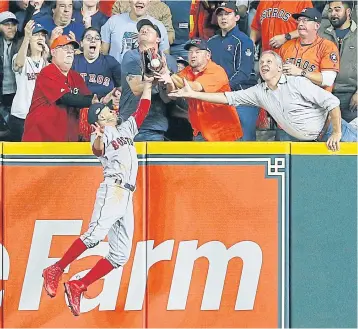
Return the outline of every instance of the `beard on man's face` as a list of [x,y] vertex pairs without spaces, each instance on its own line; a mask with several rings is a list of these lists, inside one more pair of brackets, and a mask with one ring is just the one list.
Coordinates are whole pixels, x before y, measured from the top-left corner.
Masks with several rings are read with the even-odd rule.
[[347,16],[346,14],[341,18],[337,17],[333,18],[331,17],[330,21],[333,27],[336,28],[340,28],[347,20]]

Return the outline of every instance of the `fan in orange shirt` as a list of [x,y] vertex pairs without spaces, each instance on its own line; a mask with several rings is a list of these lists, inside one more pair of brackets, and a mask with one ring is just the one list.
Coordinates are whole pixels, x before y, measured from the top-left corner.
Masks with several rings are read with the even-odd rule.
[[[168,72],[166,77],[158,76],[160,82],[164,82],[168,85],[166,89],[168,93],[174,89],[184,87],[184,77],[195,91],[216,92],[223,92],[231,90],[226,72],[222,67],[216,64],[210,59],[211,53],[207,45],[207,42],[201,39],[191,39],[184,47],[188,52],[189,65],[177,74],[172,75],[170,80]],[[201,140],[212,141],[235,141],[240,139],[243,135],[240,120],[235,107],[227,105],[210,103],[194,99],[188,99],[189,113],[189,120],[193,129],[194,140],[203,141]]]
[[266,0],[264,1],[260,1],[254,18],[251,27],[251,32],[250,37],[256,44],[261,38],[262,44],[262,51],[271,50],[278,52],[278,48],[282,46],[287,41],[298,37],[297,27],[297,23],[295,19],[293,19],[292,14],[300,12],[305,8],[312,8],[312,1],[270,1]]
[[287,75],[300,76],[304,76],[310,80],[328,91],[332,91],[335,78],[339,70],[339,54],[337,46],[331,41],[320,37],[317,33],[320,26],[321,18],[320,12],[314,8],[308,8],[299,13],[292,15],[298,22],[298,28],[299,38],[288,42],[280,48],[279,54],[282,58],[284,63],[283,72]]
[[0,0],[0,13],[3,12],[8,11],[9,9],[9,1],[7,0]]

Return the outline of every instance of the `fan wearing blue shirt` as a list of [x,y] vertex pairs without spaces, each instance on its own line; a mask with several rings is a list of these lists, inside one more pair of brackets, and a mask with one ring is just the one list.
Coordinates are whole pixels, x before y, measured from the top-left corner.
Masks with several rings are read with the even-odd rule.
[[67,35],[71,35],[70,32],[74,34],[77,42],[80,42],[85,29],[84,23],[75,21],[72,17],[73,13],[73,0],[57,0],[53,2],[53,9],[52,7],[53,16],[48,16],[37,19],[34,17],[36,23],[40,24],[48,31],[51,36],[50,41],[52,41],[60,35],[62,34]]
[[109,55],[100,54],[101,42],[101,37],[100,32],[96,29],[92,27],[86,29],[81,42],[81,46],[83,49],[83,53],[75,56],[72,67],[72,69],[78,72],[83,78],[88,88],[93,94],[97,94],[98,98],[104,97],[106,95],[115,87],[121,87],[121,66],[115,58]]
[[[211,58],[217,64],[223,67],[227,74],[229,79],[231,90],[235,91],[249,88],[257,83],[256,76],[254,72],[254,45],[251,39],[244,33],[239,30],[237,23],[240,17],[237,13],[236,3],[233,1],[222,2],[216,10],[216,13],[220,29],[217,34],[208,40],[208,46],[212,53]],[[256,141],[256,124],[259,108],[245,105],[236,107],[239,115],[244,135],[242,141]]]
[[76,22],[82,22],[86,28],[92,27],[100,31],[102,26],[107,22],[108,18],[108,17],[98,10],[98,6],[99,0],[83,0],[82,4],[82,8],[79,10],[74,10],[73,17],[74,18]]

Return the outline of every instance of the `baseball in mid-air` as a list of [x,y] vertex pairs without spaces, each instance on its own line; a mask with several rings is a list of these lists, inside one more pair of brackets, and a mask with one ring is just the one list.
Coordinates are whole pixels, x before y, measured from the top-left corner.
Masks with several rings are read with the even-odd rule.
[[154,68],[158,68],[160,66],[160,62],[159,59],[152,59],[151,64],[152,67]]

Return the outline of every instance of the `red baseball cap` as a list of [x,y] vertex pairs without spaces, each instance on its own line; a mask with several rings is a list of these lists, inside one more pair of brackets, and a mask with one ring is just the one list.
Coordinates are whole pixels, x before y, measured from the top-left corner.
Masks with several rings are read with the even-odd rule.
[[50,49],[55,49],[56,47],[63,46],[68,44],[72,44],[76,50],[77,49],[79,48],[79,44],[74,40],[72,39],[67,35],[62,35],[58,37],[52,42]]

